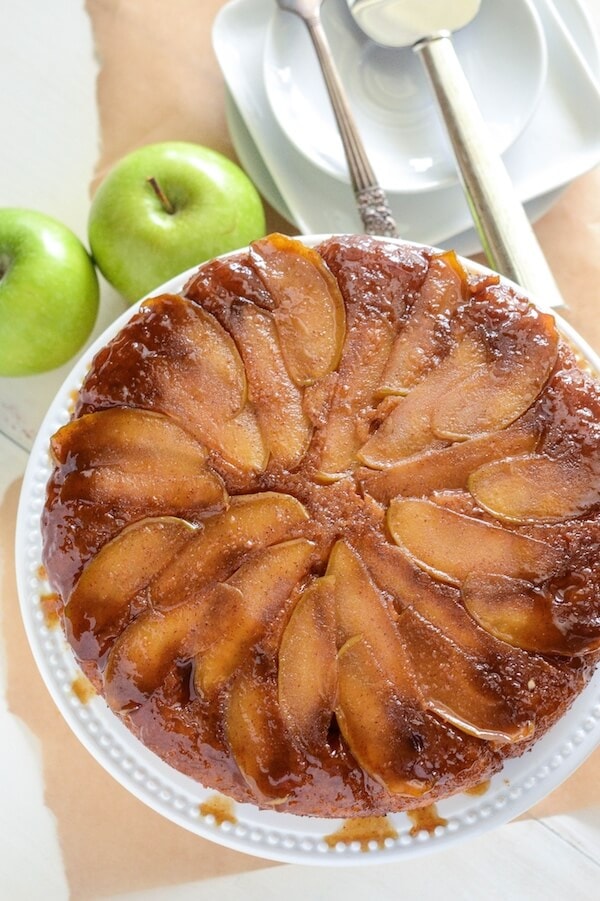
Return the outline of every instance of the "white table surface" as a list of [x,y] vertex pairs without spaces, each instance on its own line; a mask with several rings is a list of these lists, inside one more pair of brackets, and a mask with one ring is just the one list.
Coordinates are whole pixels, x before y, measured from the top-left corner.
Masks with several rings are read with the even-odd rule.
[[[38,208],[66,223],[85,241],[89,197],[87,190],[96,162],[99,137],[95,95],[96,64],[89,20],[82,0],[9,0],[3,5],[0,38],[2,140],[0,144],[0,205]],[[588,901],[600,897],[600,809],[592,808],[578,814],[513,823],[473,841],[426,858],[358,870],[283,866],[133,894],[112,895],[124,899],[248,899],[267,900],[285,895],[289,901],[311,898],[429,898],[434,894],[449,898],[523,899],[527,901]],[[0,646],[0,899],[61,901],[70,897],[54,816],[45,803],[40,751],[35,738],[24,725],[8,712],[5,697],[4,649]],[[30,379],[0,379],[0,499],[24,472],[29,448],[46,407],[72,364]],[[123,308],[123,303],[107,285],[102,286],[101,312],[94,334],[100,333]],[[596,18],[600,18],[599,0],[587,0]],[[90,883],[84,897],[91,899],[99,897]]]

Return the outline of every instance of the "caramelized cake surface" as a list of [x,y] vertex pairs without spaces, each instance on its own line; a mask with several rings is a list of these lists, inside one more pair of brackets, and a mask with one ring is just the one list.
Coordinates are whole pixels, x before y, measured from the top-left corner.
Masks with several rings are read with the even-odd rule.
[[600,650],[600,391],[559,337],[552,317],[536,310],[493,277],[469,277],[454,256],[358,236],[328,239],[316,251],[276,234],[255,243],[247,252],[203,265],[179,295],[149,299],[94,360],[71,419],[52,439],[53,467],[43,519],[44,565],[64,603],[63,626],[85,674],[132,731],[171,766],[238,800],[303,814],[331,817],[374,816],[424,805],[486,781],[508,757],[522,754],[563,714],[593,672]]

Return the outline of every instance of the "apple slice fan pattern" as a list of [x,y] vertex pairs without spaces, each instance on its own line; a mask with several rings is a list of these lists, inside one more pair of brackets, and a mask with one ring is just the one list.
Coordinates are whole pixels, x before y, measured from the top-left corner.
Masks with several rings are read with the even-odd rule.
[[314,249],[279,234],[252,243],[249,250],[204,264],[178,295],[160,295],[144,302],[121,332],[98,353],[79,393],[73,417],[51,439],[54,464],[43,517],[44,563],[63,604],[62,623],[79,662],[110,707],[143,742],[176,769],[238,800],[296,813],[330,817],[372,815],[422,806],[486,780],[507,758],[522,754],[561,716],[589,679],[600,653],[600,390],[556,332],[555,323],[494,276],[468,274],[454,255],[365,237],[332,237]]

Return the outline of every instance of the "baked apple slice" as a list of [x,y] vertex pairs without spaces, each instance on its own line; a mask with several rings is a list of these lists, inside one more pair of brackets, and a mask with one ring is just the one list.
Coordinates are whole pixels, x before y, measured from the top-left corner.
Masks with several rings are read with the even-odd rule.
[[342,360],[337,377],[324,431],[320,436],[319,478],[326,483],[342,477],[355,466],[357,452],[365,440],[357,428],[357,423],[376,406],[376,394],[383,369],[394,339],[394,331],[386,318],[374,316],[366,319],[358,318],[349,330]]
[[67,474],[61,489],[62,500],[88,500],[107,505],[119,511],[180,512],[191,509],[222,507],[227,499],[222,480],[206,466],[206,449],[175,422],[164,415],[138,409],[116,407],[94,413],[89,413],[63,426],[52,438],[51,447],[55,460],[64,464],[71,458],[77,459],[77,468]]
[[411,561],[404,551],[382,538],[371,537],[364,541],[361,547],[361,554],[375,584],[387,596],[394,599],[394,605],[401,614],[408,607],[413,607],[424,617],[436,625],[442,633],[448,635],[454,643],[476,656],[482,651],[481,638],[486,636],[465,612],[460,601],[459,593],[448,585],[432,581],[427,574]]
[[413,797],[426,793],[435,785],[440,739],[445,760],[462,755],[462,766],[475,749],[463,737],[457,738],[425,710],[426,705],[393,607],[375,584],[357,552],[344,541],[338,541],[332,551],[327,573],[335,578],[335,606],[338,648],[336,717],[342,734],[353,756],[372,777],[393,792]]
[[572,691],[572,672],[559,670],[548,662],[509,645],[483,630],[466,611],[456,590],[446,585],[434,583],[411,563],[399,549],[381,540],[370,540],[360,549],[378,587],[394,600],[399,611],[398,630],[405,640],[413,671],[426,707],[464,733],[491,741],[518,742],[530,737],[537,721],[555,710],[557,693]]
[[[202,655],[196,662],[195,682],[201,690],[212,694],[239,666],[266,625],[268,617],[274,618],[307,568],[313,546],[311,542],[301,540],[278,545],[266,551],[256,560],[246,564],[224,585],[205,584],[190,600],[162,610],[151,607],[141,613],[121,634],[111,649],[105,672],[105,684],[108,703],[114,710],[126,710],[144,703],[164,682],[177,665]],[[225,607],[221,620],[217,608],[219,604]]]
[[562,459],[555,460],[543,455],[528,454],[488,463],[481,467],[470,476],[468,483],[469,490],[479,505],[498,519],[510,522],[558,522],[581,516],[588,510],[600,503],[600,461],[591,461],[587,466],[582,460]]
[[583,636],[577,634],[575,628],[559,628],[554,618],[552,598],[546,591],[536,588],[527,582],[500,575],[489,575],[472,573],[465,581],[462,587],[462,596],[465,607],[481,627],[497,638],[513,646],[538,653],[569,656],[588,654],[600,648],[600,634]]
[[[406,608],[398,616],[391,605],[384,603],[383,596],[358,558],[344,543],[339,542],[334,548],[332,570],[336,575],[336,613],[340,638],[352,641],[352,635],[360,635],[367,644],[384,678],[404,697],[412,697],[413,706],[418,702],[424,708],[429,708],[462,731],[487,740],[518,741],[532,734],[531,720],[515,725],[513,712],[497,690],[498,674],[488,672],[462,648],[436,629],[412,607],[420,602],[403,592]],[[416,585],[413,581],[408,587],[414,593]],[[412,654],[412,648],[419,648],[418,655]],[[364,651],[359,653],[364,664]],[[340,680],[342,656],[340,652]]]
[[335,703],[337,681],[335,611],[335,579],[331,576],[325,576],[316,580],[303,592],[293,611],[282,637],[279,653],[278,688],[279,704],[284,721],[297,746],[301,748],[320,749],[324,746]]
[[104,674],[105,696],[110,707],[116,712],[130,711],[146,703],[150,696],[162,686],[179,661],[188,660],[194,655],[197,643],[202,641],[202,628],[204,620],[205,604],[201,602],[187,602],[166,612],[149,609],[142,612],[117,638],[108,656]]
[[355,551],[344,541],[340,540],[333,546],[326,575],[334,577],[337,644],[339,648],[337,666],[338,680],[335,713],[342,734],[356,760],[375,779],[394,793],[418,796],[431,789],[432,782],[416,777],[417,755],[409,737],[416,728],[413,718],[421,722],[420,700],[404,645],[394,625],[395,613],[373,582]]
[[397,499],[390,503],[387,516],[388,527],[395,542],[423,569],[436,579],[459,586],[471,572],[498,573],[539,583],[557,573],[562,561],[561,554],[546,543],[447,509],[425,499]]
[[497,358],[491,356],[486,365],[478,368],[466,382],[448,387],[433,410],[432,423],[434,432],[440,439],[463,440],[478,434],[501,429],[513,422],[531,406],[548,380],[556,361],[558,349],[558,334],[552,316],[531,309],[529,319],[520,319],[522,326],[513,333],[509,324],[504,332],[497,337],[496,342],[501,347],[501,355]]
[[252,304],[238,303],[232,307],[231,319],[232,331],[238,342],[245,366],[249,385],[249,396],[255,406],[257,419],[272,459],[286,467],[292,467],[300,461],[307,449],[312,433],[312,426],[304,412],[302,390],[291,380],[285,365],[276,328],[270,313],[262,311]]
[[275,492],[264,492],[256,495],[244,495],[231,498],[228,508],[221,513],[206,520],[195,536],[149,586],[149,599],[155,609],[164,610],[206,590],[206,585],[228,579],[237,568],[241,556],[295,537],[309,518],[306,509],[292,496]]
[[154,363],[157,368],[163,360],[169,359],[169,368],[178,377],[185,376],[188,381],[188,391],[200,402],[193,423],[200,430],[207,424],[210,428],[215,418],[225,421],[235,418],[243,409],[247,401],[247,386],[244,366],[234,341],[213,315],[182,297],[163,295],[145,301],[141,308],[141,312],[148,312],[152,318],[163,315],[176,322],[177,328],[171,339],[172,346],[163,341],[163,356],[156,356]]
[[378,668],[376,659],[362,636],[357,636],[343,645],[338,657],[338,701],[336,713],[341,732],[356,759],[371,776],[392,792],[409,797],[423,797],[436,786],[442,774],[451,775],[455,786],[465,779],[486,771],[492,761],[489,747],[480,740],[456,729],[425,709],[420,691],[412,674],[412,665],[408,655],[404,656],[405,680],[393,686]]
[[317,251],[307,247],[298,241],[276,233],[252,243],[250,250],[251,262],[273,298],[273,315],[281,343],[281,349],[289,372],[296,385],[309,385],[336,369],[340,359],[345,335],[345,307],[337,282]]
[[534,425],[522,423],[502,431],[484,435],[446,447],[433,450],[415,457],[402,461],[383,471],[375,471],[365,468],[359,471],[360,482],[365,490],[378,501],[386,503],[398,496],[414,497],[427,496],[438,490],[466,488],[470,474],[488,462],[535,450],[539,439],[539,431]]
[[92,660],[102,656],[104,644],[119,633],[129,614],[132,599],[141,592],[195,533],[195,529],[188,523],[174,517],[145,518],[128,526],[112,540],[104,545],[83,571],[65,607],[69,640],[81,660]]
[[195,659],[195,672],[194,683],[199,694],[211,697],[227,681],[251,654],[256,644],[289,603],[293,590],[306,575],[315,545],[305,539],[296,539],[266,548],[240,567],[227,581],[216,586],[210,594],[203,630],[202,647]]
[[404,652],[401,639],[394,625],[397,614],[374,584],[356,551],[343,540],[338,540],[331,551],[327,573],[335,578],[335,612],[338,649],[355,635],[362,635],[372,649],[379,666],[393,684],[397,681],[402,682],[405,678],[403,663]]
[[361,634],[348,639],[338,653],[338,682],[336,716],[341,733],[353,756],[364,770],[391,793],[411,797],[420,797],[432,789],[436,781],[434,773],[426,775],[422,760],[423,737],[432,727],[419,707],[419,699],[414,687],[410,665],[406,669],[406,677],[402,684],[391,684],[377,664],[375,655]]
[[379,391],[382,395],[391,394],[406,395],[431,367],[436,355],[440,350],[442,336],[440,322],[447,323],[464,297],[467,275],[452,251],[432,259],[420,293],[412,306],[409,319],[396,339],[385,367]]
[[[267,451],[252,407],[247,404],[247,384],[244,366],[234,341],[214,316],[189,301],[179,298],[179,303],[188,306],[178,318],[177,347],[168,357],[158,357],[150,364],[152,381],[157,391],[160,407],[166,410],[208,447],[218,453],[228,462],[244,471],[261,471],[266,465]],[[153,300],[144,305],[151,309]],[[163,298],[158,298],[156,302],[163,303]]]
[[462,384],[485,363],[486,353],[483,343],[468,334],[450,353],[439,366],[428,373],[403,400],[399,402],[371,437],[359,450],[358,457],[367,466],[377,469],[386,469],[403,459],[433,448],[440,447],[449,442],[440,439],[432,430],[432,418],[440,398],[454,386]]
[[230,689],[225,710],[225,732],[227,741],[242,775],[254,793],[260,797],[265,805],[271,806],[283,803],[297,784],[305,766],[287,735],[277,700],[277,684],[275,670],[268,658],[257,657],[249,662],[236,676]]
[[531,707],[524,710],[516,703],[503,672],[497,670],[486,658],[473,657],[432,624],[413,608],[408,607],[400,616],[399,628],[406,641],[418,686],[427,708],[458,729],[479,739],[504,743],[517,743],[531,738],[535,729],[535,714]]

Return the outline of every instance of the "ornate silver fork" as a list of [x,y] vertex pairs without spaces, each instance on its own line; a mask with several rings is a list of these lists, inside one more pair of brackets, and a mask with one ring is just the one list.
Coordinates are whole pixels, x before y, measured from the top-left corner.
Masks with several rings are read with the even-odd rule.
[[343,145],[357,206],[366,234],[397,237],[397,229],[385,194],[378,182],[370,163],[339,77],[321,21],[320,10],[323,0],[277,0],[279,7],[297,15],[305,22],[314,46],[323,75]]

